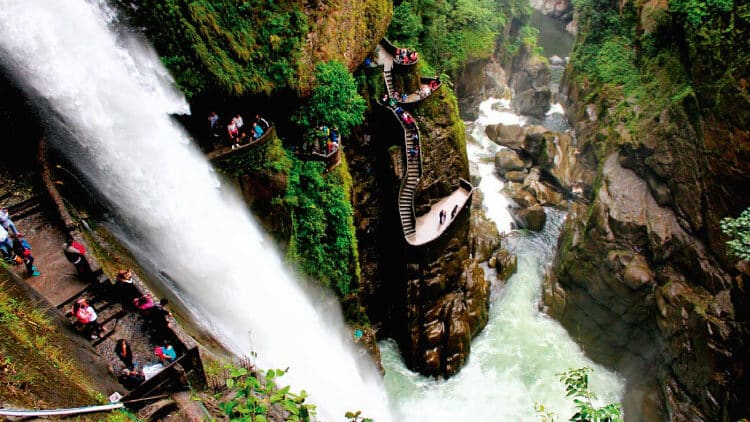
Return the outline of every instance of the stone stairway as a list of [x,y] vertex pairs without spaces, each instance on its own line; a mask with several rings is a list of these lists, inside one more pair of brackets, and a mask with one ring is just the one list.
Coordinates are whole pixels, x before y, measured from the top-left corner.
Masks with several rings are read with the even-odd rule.
[[[421,177],[422,170],[421,163],[421,149],[419,140],[420,138],[418,128],[416,124],[413,128],[408,127],[394,110],[383,104],[384,107],[388,108],[399,123],[402,129],[404,136],[404,152],[403,156],[406,163],[406,170],[402,180],[398,198],[398,206],[400,218],[405,237],[407,241],[416,237],[416,218],[414,210],[414,198],[417,185]],[[381,44],[380,51],[380,61],[383,66],[383,76],[387,92],[390,95],[393,91],[393,77],[392,73],[393,63],[393,56],[387,51],[386,47]],[[419,152],[414,158],[410,158],[407,151],[418,148]],[[416,141],[415,134],[417,135]]]
[[384,78],[386,86],[387,92],[390,95],[393,91],[393,85],[392,72],[389,68],[388,70],[384,70]]

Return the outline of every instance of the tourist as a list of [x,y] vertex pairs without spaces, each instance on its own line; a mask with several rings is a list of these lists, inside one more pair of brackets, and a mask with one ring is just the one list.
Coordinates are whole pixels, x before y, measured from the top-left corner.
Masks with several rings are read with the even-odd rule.
[[169,303],[167,299],[165,298],[160,300],[159,304],[155,304],[146,314],[147,322],[150,326],[150,330],[154,338],[159,342],[163,341],[169,334],[171,326],[170,318],[172,314],[165,308]]
[[419,146],[414,146],[416,147],[407,149],[408,156],[409,160],[415,159],[418,157],[419,151]]
[[63,246],[63,251],[68,261],[74,264],[76,268],[77,274],[81,279],[89,279],[93,273],[86,257],[86,250],[84,246],[78,242],[77,242],[69,238]]
[[410,62],[413,63],[417,61],[418,59],[418,55],[416,51],[412,51],[408,56]]
[[133,355],[131,349],[129,345],[125,339],[118,339],[115,346],[114,351],[120,360],[125,364],[126,368],[132,370],[135,366],[133,362]]
[[219,131],[218,133],[219,125],[218,127],[219,115],[214,111],[212,111],[208,117],[209,125],[209,131],[211,135],[215,137],[219,137]]
[[238,131],[243,127],[244,123],[244,122],[240,114],[238,113],[233,117],[232,122],[235,123],[236,128],[237,126]]
[[364,63],[365,67],[372,67],[372,60],[369,56],[365,58]]
[[447,216],[447,212],[445,210],[441,210],[439,213],[439,225],[442,225],[445,221]]
[[164,346],[154,348],[154,352],[155,356],[160,359],[165,366],[168,365],[176,360],[176,352],[170,342],[166,341]]
[[115,281],[115,290],[120,301],[124,304],[129,304],[136,298],[140,296],[140,294],[134,283],[133,272],[129,269],[118,270]]
[[326,144],[327,154],[331,154],[332,153],[334,149],[334,145],[333,141],[329,139]]
[[72,309],[72,313],[78,322],[82,324],[85,332],[89,335],[91,339],[96,339],[100,337],[103,330],[97,321],[97,315],[94,309],[86,300],[82,298],[75,302]]
[[257,123],[253,123],[253,139],[258,139],[263,136],[264,132],[263,128]]
[[234,142],[235,138],[239,136],[239,132],[236,124],[233,119],[227,127],[227,129],[228,135],[230,140]]
[[451,219],[454,219],[458,212],[459,206],[457,203],[452,210],[451,215]]
[[401,96],[401,102],[406,102],[408,98],[408,95],[405,93],[404,92]]
[[21,260],[25,264],[27,272],[30,276],[38,276],[41,274],[33,264],[34,262],[34,258],[31,254],[31,247],[22,234],[18,234],[16,238],[13,241],[13,250],[17,258]]
[[0,250],[6,262],[13,262],[13,243],[8,232],[4,227],[0,226]]
[[331,140],[336,144],[338,144],[340,140],[340,135],[337,127],[334,127],[331,131]]
[[148,294],[145,294],[138,297],[133,300],[134,306],[139,310],[146,314],[156,305],[152,297]]
[[9,215],[8,209],[3,206],[0,210],[0,225],[9,233],[12,231],[13,234],[17,236],[21,234],[11,219]]
[[145,375],[141,372],[134,369],[124,368],[122,374],[118,377],[118,381],[122,386],[128,390],[132,390],[136,388],[145,381]]
[[270,128],[270,123],[265,119],[258,114],[256,114],[255,119],[255,123],[256,123],[261,126],[261,130],[262,128],[264,132],[265,131]]
[[210,129],[214,129],[217,127],[219,118],[218,114],[214,111],[212,111],[208,117],[208,118],[210,125]]
[[434,79],[429,82],[429,89],[432,91],[436,90],[439,86],[439,79]]

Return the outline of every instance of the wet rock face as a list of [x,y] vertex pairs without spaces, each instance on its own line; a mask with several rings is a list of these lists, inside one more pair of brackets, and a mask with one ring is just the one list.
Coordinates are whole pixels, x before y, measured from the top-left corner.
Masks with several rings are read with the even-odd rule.
[[531,0],[531,5],[534,9],[538,10],[544,14],[557,19],[565,23],[571,22],[573,18],[573,3],[569,0]]
[[623,372],[630,380],[625,399],[627,415],[658,415],[661,419],[684,420],[721,420],[733,400],[737,400],[738,386],[747,385],[744,376],[743,337],[745,328],[737,322],[732,293],[736,289],[731,278],[702,242],[689,231],[689,226],[673,208],[664,207],[654,198],[650,185],[635,172],[622,166],[622,162],[630,164],[631,158],[614,153],[607,156],[601,171],[602,183],[590,207],[578,204],[571,210],[560,240],[560,251],[552,275],[544,286],[544,302],[550,314],[561,321],[593,357]]
[[505,71],[500,64],[493,60],[481,60],[467,64],[464,68],[457,76],[455,80],[455,90],[459,103],[462,118],[469,120],[473,120],[477,118],[479,104],[483,101],[491,97],[500,98],[505,98],[510,96],[510,89],[507,83],[507,76]]

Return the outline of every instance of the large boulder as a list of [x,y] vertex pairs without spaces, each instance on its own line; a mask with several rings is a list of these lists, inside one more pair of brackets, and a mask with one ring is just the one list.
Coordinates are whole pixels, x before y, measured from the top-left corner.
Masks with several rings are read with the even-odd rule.
[[485,129],[486,135],[494,142],[499,145],[516,150],[522,149],[526,132],[526,128],[516,125],[494,124],[496,125],[488,125]]
[[503,187],[502,191],[506,196],[512,200],[516,207],[521,208],[525,208],[534,205],[538,203],[534,195],[524,189],[523,188],[522,184],[510,182],[507,182]]
[[494,257],[495,267],[497,274],[497,280],[507,281],[517,270],[517,256],[503,248],[497,251]]
[[516,152],[510,149],[502,149],[495,154],[495,167],[497,172],[500,176],[504,176],[507,171],[522,171],[525,167],[525,163]]
[[548,87],[543,88],[534,88],[528,89],[515,96],[511,102],[511,104],[516,111],[520,114],[533,116],[539,118],[543,118],[550,109],[550,101],[552,96],[551,91]]
[[539,203],[527,208],[517,209],[512,209],[511,213],[518,228],[525,228],[532,231],[542,231],[546,222],[546,213],[544,208]]

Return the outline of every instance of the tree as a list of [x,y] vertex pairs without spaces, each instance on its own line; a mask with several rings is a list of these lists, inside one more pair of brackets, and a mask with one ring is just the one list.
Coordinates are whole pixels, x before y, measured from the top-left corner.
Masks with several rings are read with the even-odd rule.
[[293,119],[294,121],[309,130],[321,125],[326,125],[330,127],[337,127],[341,136],[347,136],[355,126],[360,125],[364,120],[364,113],[366,105],[364,98],[358,93],[356,83],[354,78],[343,64],[334,60],[318,63],[315,70],[315,84],[310,98]]
[[722,231],[731,238],[727,243],[729,250],[729,254],[734,256],[742,260],[746,260],[750,259],[750,207],[741,213],[739,217],[735,218],[728,217],[723,219],[720,224]]

